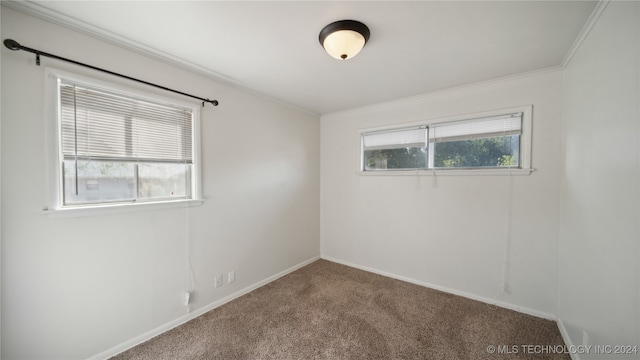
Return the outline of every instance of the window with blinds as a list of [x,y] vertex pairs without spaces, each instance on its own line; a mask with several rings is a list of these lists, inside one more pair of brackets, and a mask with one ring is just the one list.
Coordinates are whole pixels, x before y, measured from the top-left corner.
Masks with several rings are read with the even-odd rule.
[[192,198],[194,119],[193,110],[146,101],[62,80],[59,83],[59,145],[62,173],[63,205],[67,206],[119,202],[162,201]]
[[430,127],[429,140],[433,155],[431,162],[434,168],[507,168],[511,167],[518,168],[520,163],[520,139],[522,128],[522,112],[497,116],[445,123],[435,124]]
[[427,130],[425,126],[411,128],[395,129],[365,133],[362,135],[363,165],[363,171],[387,170],[427,169]]
[[453,169],[521,168],[521,139],[523,132],[523,111],[503,114],[421,125],[412,127],[380,130],[361,133],[361,171]]

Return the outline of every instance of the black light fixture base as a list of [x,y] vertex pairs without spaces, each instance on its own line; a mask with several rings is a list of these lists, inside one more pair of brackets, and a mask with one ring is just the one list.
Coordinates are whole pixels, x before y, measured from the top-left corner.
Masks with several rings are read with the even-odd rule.
[[322,29],[319,35],[319,41],[322,46],[326,38],[331,34],[337,31],[346,30],[350,30],[355,31],[359,33],[363,36],[365,40],[365,45],[368,40],[370,36],[370,30],[366,25],[361,22],[354,20],[341,20],[329,24]]

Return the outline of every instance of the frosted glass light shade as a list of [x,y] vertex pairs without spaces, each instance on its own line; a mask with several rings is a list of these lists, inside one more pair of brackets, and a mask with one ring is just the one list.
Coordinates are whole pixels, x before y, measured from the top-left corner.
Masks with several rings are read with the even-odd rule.
[[370,34],[368,27],[362,23],[354,20],[342,20],[330,24],[321,30],[319,37],[320,43],[330,56],[340,60],[350,59],[359,53],[364,46],[368,39]]
[[328,35],[323,44],[323,46],[329,55],[340,60],[352,58],[359,53],[365,44],[365,39],[360,33],[350,30],[340,30]]

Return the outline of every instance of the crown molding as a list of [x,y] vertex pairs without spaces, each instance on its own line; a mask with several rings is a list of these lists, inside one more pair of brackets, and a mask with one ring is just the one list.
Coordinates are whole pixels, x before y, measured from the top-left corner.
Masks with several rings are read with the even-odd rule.
[[580,47],[588,35],[607,6],[611,0],[600,0],[587,21],[579,34],[565,56],[561,64],[562,68],[566,68],[571,61],[573,57]]
[[[127,38],[72,17],[57,12],[37,3],[26,0],[0,0],[2,6],[34,16],[44,20],[73,30],[110,43],[145,56],[198,74],[223,84],[307,114],[316,116],[347,112],[373,106],[367,105],[353,109],[340,110],[325,114],[320,114],[250,88],[239,81],[212,70]],[[548,68],[496,79],[474,83],[452,88],[390,101],[384,103],[394,103],[414,100],[420,98],[467,87],[471,87],[499,81],[509,80],[515,77],[526,76],[535,73],[557,70],[566,68],[611,0],[600,0],[576,39],[569,49],[560,65]]]
[[442,89],[392,100],[380,102],[342,110],[338,110],[333,112],[322,114],[320,118],[327,118],[335,116],[340,116],[352,113],[358,113],[366,111],[375,111],[383,109],[388,109],[402,106],[406,104],[413,104],[425,101],[430,98],[458,92],[471,89],[484,87],[512,81],[520,79],[524,79],[544,74],[563,70],[562,66],[558,65],[549,67],[501,77],[492,79],[479,81],[449,88]]
[[215,80],[231,85],[237,85],[238,82],[229,77],[183,59],[125,37],[106,30],[83,21],[63,14],[36,3],[28,1],[19,1],[12,0],[8,1],[2,1],[2,5],[15,10],[73,30],[127,49],[148,57],[176,66],[205,75]]
[[75,18],[50,9],[40,4],[24,0],[0,0],[1,5],[6,7],[38,18],[51,23],[62,26],[93,38],[104,41],[125,49],[178,68],[198,74],[209,79],[269,101],[312,116],[319,116],[319,114],[313,111],[253,89],[230,77],[186,60],[112,32]]

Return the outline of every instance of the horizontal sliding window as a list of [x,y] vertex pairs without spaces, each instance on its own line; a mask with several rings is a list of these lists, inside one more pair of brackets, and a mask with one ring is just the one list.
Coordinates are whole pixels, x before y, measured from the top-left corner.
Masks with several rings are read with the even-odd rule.
[[149,202],[182,199],[193,199],[194,173],[194,125],[195,117],[193,109],[153,102],[72,82],[59,78],[59,137],[61,205],[68,206],[93,204]]
[[412,127],[361,132],[361,171],[412,170],[481,169],[522,168],[524,159],[527,167],[529,163],[528,152],[523,152],[523,140],[527,148],[530,143],[530,120],[525,122],[525,111],[530,119],[531,106],[522,111],[499,113],[488,116],[469,117],[450,121],[438,121]]
[[367,133],[362,135],[363,160],[364,170],[369,171],[382,170],[425,169],[427,166],[427,132],[426,127],[420,127],[416,128],[397,129]]

